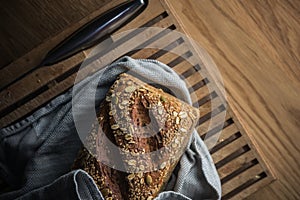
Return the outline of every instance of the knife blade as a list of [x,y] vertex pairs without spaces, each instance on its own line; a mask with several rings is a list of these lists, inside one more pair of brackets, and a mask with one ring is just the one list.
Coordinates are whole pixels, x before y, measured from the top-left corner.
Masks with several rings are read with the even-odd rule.
[[125,2],[109,10],[96,18],[87,24],[80,28],[59,44],[50,51],[43,60],[40,65],[45,66],[49,66],[66,59],[75,54],[81,51],[89,48],[97,44],[106,39],[114,32],[126,24],[142,12],[146,7],[149,1],[141,0],[130,0],[132,1]]
[[113,42],[110,37],[110,35],[128,23],[137,16],[144,11],[148,4],[148,0],[131,0],[120,4],[109,10],[105,12],[86,24],[81,27],[76,31],[57,45],[51,50],[47,53],[43,60],[39,64],[20,76],[16,76],[15,79],[4,85],[0,86],[0,90],[2,90],[10,85],[23,78],[27,75],[31,73],[35,70],[41,67],[47,67],[62,61],[72,56],[81,51],[85,50],[94,46],[95,45],[105,41],[103,45],[103,49]]

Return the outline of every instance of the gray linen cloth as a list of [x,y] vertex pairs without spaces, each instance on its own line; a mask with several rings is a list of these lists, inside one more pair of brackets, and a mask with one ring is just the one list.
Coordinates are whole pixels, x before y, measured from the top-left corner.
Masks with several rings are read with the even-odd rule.
[[[164,64],[157,61],[144,59],[136,60],[129,57],[124,57],[110,65],[104,70],[99,71],[81,81],[73,91],[71,90],[57,97],[48,104],[41,108],[25,119],[0,130],[0,175],[11,187],[13,191],[4,191],[0,188],[0,199],[95,199],[103,199],[92,178],[85,172],[81,170],[70,171],[73,162],[82,144],[77,132],[72,111],[72,102],[80,106],[80,113],[74,114],[78,116],[82,115],[82,119],[87,115],[86,111],[92,106],[99,105],[111,85],[119,74],[130,71],[161,85],[166,86],[183,100],[191,104],[191,100],[186,85],[174,71]],[[195,130],[187,148],[171,177],[164,192],[160,193],[156,200],[169,199],[185,200],[190,199],[221,199],[221,187],[218,175],[207,148]],[[91,86],[97,87],[96,96],[91,97]]]

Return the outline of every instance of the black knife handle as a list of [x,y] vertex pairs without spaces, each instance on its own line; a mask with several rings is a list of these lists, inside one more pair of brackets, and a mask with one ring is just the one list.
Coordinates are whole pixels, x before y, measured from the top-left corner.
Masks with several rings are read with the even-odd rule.
[[39,66],[49,66],[68,58],[77,53],[81,51],[91,47],[104,40],[108,37],[114,32],[127,23],[142,12],[147,6],[149,0],[130,0],[119,5],[111,9],[97,17],[76,31],[67,38],[60,43],[50,51],[48,53],[45,57]]

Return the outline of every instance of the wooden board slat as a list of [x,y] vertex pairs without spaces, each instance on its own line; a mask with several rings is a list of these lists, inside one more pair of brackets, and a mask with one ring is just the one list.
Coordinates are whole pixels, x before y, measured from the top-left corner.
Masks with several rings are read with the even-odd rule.
[[[206,120],[210,120],[212,116],[213,114],[214,116],[214,112],[218,112],[219,111],[214,111],[212,107],[212,103],[215,106],[220,107],[218,106],[224,105],[221,103],[223,103],[219,98],[215,98],[211,100],[204,104],[199,107],[200,115],[200,120],[202,124],[203,122],[202,118],[207,118],[206,116],[209,115],[208,119]],[[206,121],[205,119],[203,120]]]
[[240,192],[235,195],[229,199],[235,200],[246,199],[251,199],[251,195],[252,195],[256,192],[262,189],[266,188],[267,185],[271,185],[273,184],[269,179],[265,177],[261,177],[262,179],[258,178],[260,177],[259,175],[252,179],[252,182],[256,182],[248,186]]
[[226,164],[218,169],[218,173],[220,177],[221,181],[228,177],[228,175],[229,175],[235,171],[243,167],[246,163],[250,162],[255,159],[255,155],[250,151],[248,151],[243,154],[242,154],[230,162]]
[[[193,64],[190,63],[186,60],[184,60],[184,61],[178,64],[173,68],[178,74],[182,75],[182,78],[186,79],[184,80],[186,81],[188,77],[192,76],[195,73],[199,73],[199,71],[193,70]],[[195,57],[194,55],[193,57]],[[189,71],[191,72],[188,72]]]
[[235,124],[234,123],[230,125],[224,128],[223,127],[222,133],[217,144],[215,145],[217,145],[227,139],[231,136],[234,135],[234,134],[239,132],[239,131]]
[[[30,95],[40,88],[46,85],[51,81],[54,80],[62,74],[68,71],[73,68],[76,64],[80,64],[85,58],[85,56],[83,53],[79,53],[70,59],[69,59],[64,62],[59,63],[50,67],[41,68],[28,75],[19,81],[0,92],[0,98],[2,101],[0,105],[0,112],[4,112],[4,108],[6,108],[16,103],[26,96]],[[6,95],[9,93],[11,95]],[[26,85],[26,88],[23,86]]]
[[68,89],[72,86],[75,80],[77,74],[73,74],[61,82],[54,85],[49,89],[47,91],[42,93],[38,95],[33,99],[27,102],[21,106],[17,108],[12,112],[1,118],[0,122],[0,126],[4,126],[13,122],[21,117],[25,116],[49,102],[49,101]]
[[[151,46],[146,45],[145,44],[143,49],[139,49],[139,51],[131,53],[130,51],[127,55],[136,58],[142,57],[146,54],[143,53],[149,52],[151,54],[147,54],[147,58],[150,59],[157,59],[164,55],[168,53],[168,51],[172,51],[178,46],[183,44],[184,43],[183,39],[178,36],[173,37],[175,36],[171,33],[170,29],[169,31],[162,32],[158,38],[157,36],[153,42],[152,38],[144,42],[147,43]],[[141,54],[142,52],[143,56],[141,56],[140,52]],[[173,29],[177,27],[175,25],[175,27]],[[151,48],[151,49],[148,48],[152,47]],[[150,43],[148,42],[151,41]]]
[[[232,120],[231,119],[231,116],[225,111],[223,111],[211,118],[211,120],[208,120],[204,122],[198,126],[197,125],[196,129],[200,135],[201,136],[202,136],[215,129],[217,133],[223,130],[224,124],[223,120],[228,121]],[[213,120],[220,123],[212,124],[211,123],[212,119]]]
[[193,103],[197,103],[200,100],[211,94],[214,91],[210,91],[211,85],[211,83],[207,83],[205,87],[201,87],[193,91],[192,95]]
[[242,148],[247,145],[246,141],[242,138],[238,138],[238,139],[230,143],[224,147],[223,147],[222,151],[218,151],[213,154],[212,153],[212,157],[215,163],[217,163],[223,160],[224,158],[226,161],[226,157],[229,157],[234,153],[238,151]]
[[250,181],[261,178],[261,174],[263,173],[263,169],[259,165],[255,165],[246,171],[233,178],[232,180],[222,185],[222,193],[223,199],[229,199],[235,195],[243,190],[243,188],[240,189],[238,188],[244,184],[249,184],[253,183]]

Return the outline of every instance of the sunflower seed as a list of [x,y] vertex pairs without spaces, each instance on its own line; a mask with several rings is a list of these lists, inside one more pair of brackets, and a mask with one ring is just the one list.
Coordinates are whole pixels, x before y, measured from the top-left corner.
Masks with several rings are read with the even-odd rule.
[[140,178],[144,177],[143,176],[143,173],[141,172],[140,172],[136,175]]
[[176,124],[179,124],[180,120],[180,118],[178,117],[176,117]]
[[164,163],[161,163],[160,167],[161,169],[166,167],[166,162],[162,162]]
[[163,96],[161,96],[160,99],[162,102],[166,102],[166,98]]
[[112,116],[116,114],[116,110],[114,109],[110,111],[109,110],[109,115]]
[[152,177],[148,174],[146,177],[146,182],[148,186],[150,186],[152,182]]
[[117,130],[119,127],[119,125],[117,124],[113,124],[111,127],[112,130]]
[[129,101],[128,100],[124,100],[120,103],[123,105],[125,105],[129,104]]
[[101,190],[101,192],[103,196],[107,196],[110,192],[111,191],[107,188],[105,188]]
[[144,184],[144,179],[142,177],[140,180],[141,185],[142,184]]
[[187,118],[187,113],[185,112],[180,112],[179,115],[179,117],[183,119],[183,118]]
[[131,124],[130,126],[130,129],[131,133],[134,133],[134,128]]
[[158,113],[161,115],[163,112],[163,108],[162,107],[158,107]]
[[159,100],[157,103],[158,106],[162,106],[162,104]]
[[135,174],[129,174],[127,177],[129,181],[133,179],[135,176]]
[[180,131],[184,133],[186,133],[188,131],[184,128],[180,128]]
[[130,166],[136,165],[136,161],[134,160],[129,160],[128,163],[128,165],[132,165]]
[[111,101],[111,96],[106,96],[106,101],[109,102]]
[[131,152],[132,157],[133,156],[137,156],[139,154],[135,152]]
[[134,92],[136,89],[136,87],[134,86],[128,86],[125,88],[125,92],[130,93]]
[[122,111],[124,108],[124,106],[120,104],[118,104],[118,106]]
[[127,142],[129,143],[127,144],[135,144],[135,141],[131,140]]
[[121,127],[120,130],[124,132],[128,130],[127,129],[123,127]]
[[139,169],[140,167],[140,170],[144,171],[143,170],[145,169],[144,165],[140,165]]
[[132,139],[132,135],[128,134],[125,135],[125,140],[127,140],[127,141]]
[[120,136],[124,134],[123,133],[122,131],[116,131],[116,135]]

